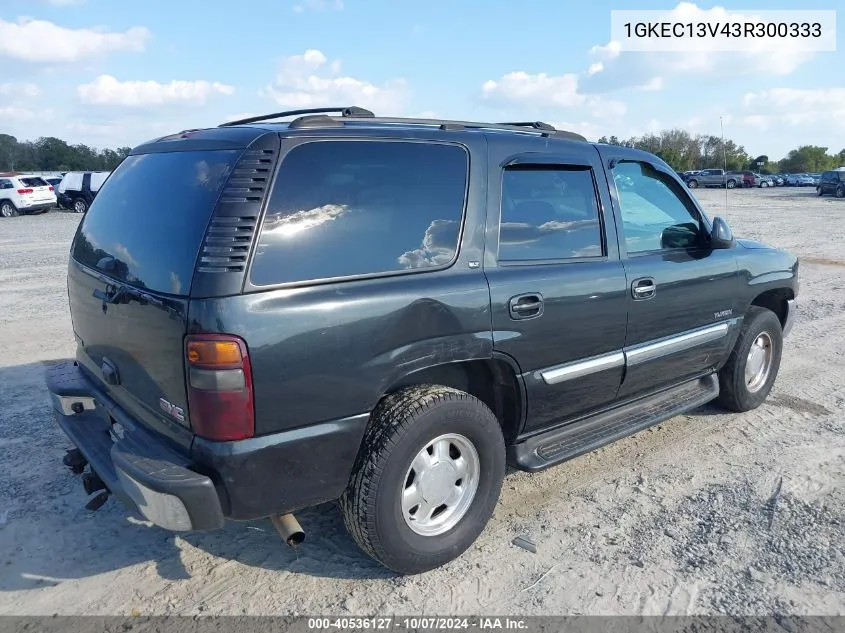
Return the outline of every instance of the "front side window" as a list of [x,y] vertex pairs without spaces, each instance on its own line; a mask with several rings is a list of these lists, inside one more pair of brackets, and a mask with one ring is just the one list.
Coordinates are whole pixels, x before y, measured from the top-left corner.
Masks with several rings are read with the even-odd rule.
[[593,172],[589,167],[575,166],[551,166],[521,165],[505,169],[503,176],[501,217],[498,260],[503,261],[548,260],[599,257],[603,255],[603,245]]
[[700,215],[692,202],[674,179],[645,162],[633,161],[621,161],[613,169],[620,208],[627,251],[631,254],[679,248],[692,248],[700,245],[702,236]]
[[314,141],[296,147],[289,152],[280,167],[269,202],[250,272],[251,283],[257,286],[375,274],[431,269],[451,265],[457,254],[468,173],[468,153],[460,146],[425,142],[385,141]]

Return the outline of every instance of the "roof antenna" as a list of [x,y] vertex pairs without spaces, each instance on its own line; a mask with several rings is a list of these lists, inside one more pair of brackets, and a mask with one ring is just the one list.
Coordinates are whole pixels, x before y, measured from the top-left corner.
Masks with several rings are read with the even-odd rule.
[[720,114],[721,139],[722,141],[724,173],[725,179],[725,215],[727,215],[728,203],[728,189],[727,184],[728,180],[727,169],[727,159],[725,142],[723,120],[723,118]]

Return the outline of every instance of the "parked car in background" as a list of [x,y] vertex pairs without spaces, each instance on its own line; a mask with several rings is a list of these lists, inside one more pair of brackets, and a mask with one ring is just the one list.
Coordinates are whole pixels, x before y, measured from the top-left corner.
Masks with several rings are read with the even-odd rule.
[[772,182],[773,186],[783,186],[784,182],[784,177],[778,174],[776,174],[768,176]]
[[821,173],[809,173],[808,176],[809,176],[813,179],[815,187],[816,186],[818,186],[820,182],[821,177]]
[[79,213],[85,213],[93,202],[100,188],[111,172],[67,172],[63,178],[57,189],[58,206]]
[[39,176],[23,174],[19,175],[0,177],[0,216],[7,218],[23,214],[43,213],[55,206],[57,201],[53,186]]
[[744,171],[740,172],[735,172],[742,176],[742,187],[751,187],[758,186],[759,184],[757,175],[753,172],[749,171]]
[[825,171],[821,176],[817,190],[818,196],[827,195],[834,195],[838,198],[845,198],[845,170]]
[[742,185],[742,179],[741,175],[727,173],[721,169],[706,169],[700,171],[695,175],[687,178],[687,184],[690,188],[705,187],[724,187],[731,189]]
[[756,183],[758,187],[765,188],[775,186],[773,178],[770,176],[766,176],[758,174],[755,174]]

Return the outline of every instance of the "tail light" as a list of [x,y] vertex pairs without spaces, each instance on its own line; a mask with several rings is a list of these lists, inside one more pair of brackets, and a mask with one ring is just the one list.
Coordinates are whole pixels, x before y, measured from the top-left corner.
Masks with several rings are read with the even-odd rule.
[[51,184],[49,187],[49,191],[54,191],[54,188]]
[[23,188],[17,190],[17,193],[21,195],[27,194],[31,194],[35,191],[31,188]]
[[246,343],[237,336],[218,334],[188,335],[185,345],[189,409],[192,430],[202,437],[212,440],[222,441],[246,439],[254,436],[254,404],[250,361]]

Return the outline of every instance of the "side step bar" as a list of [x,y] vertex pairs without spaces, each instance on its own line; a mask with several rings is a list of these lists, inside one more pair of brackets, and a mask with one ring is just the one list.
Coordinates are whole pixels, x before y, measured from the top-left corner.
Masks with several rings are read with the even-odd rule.
[[508,448],[508,462],[518,469],[534,472],[542,470],[597,449],[612,442],[640,431],[713,400],[719,393],[719,384],[716,376],[712,374],[642,398],[638,399],[529,438]]

